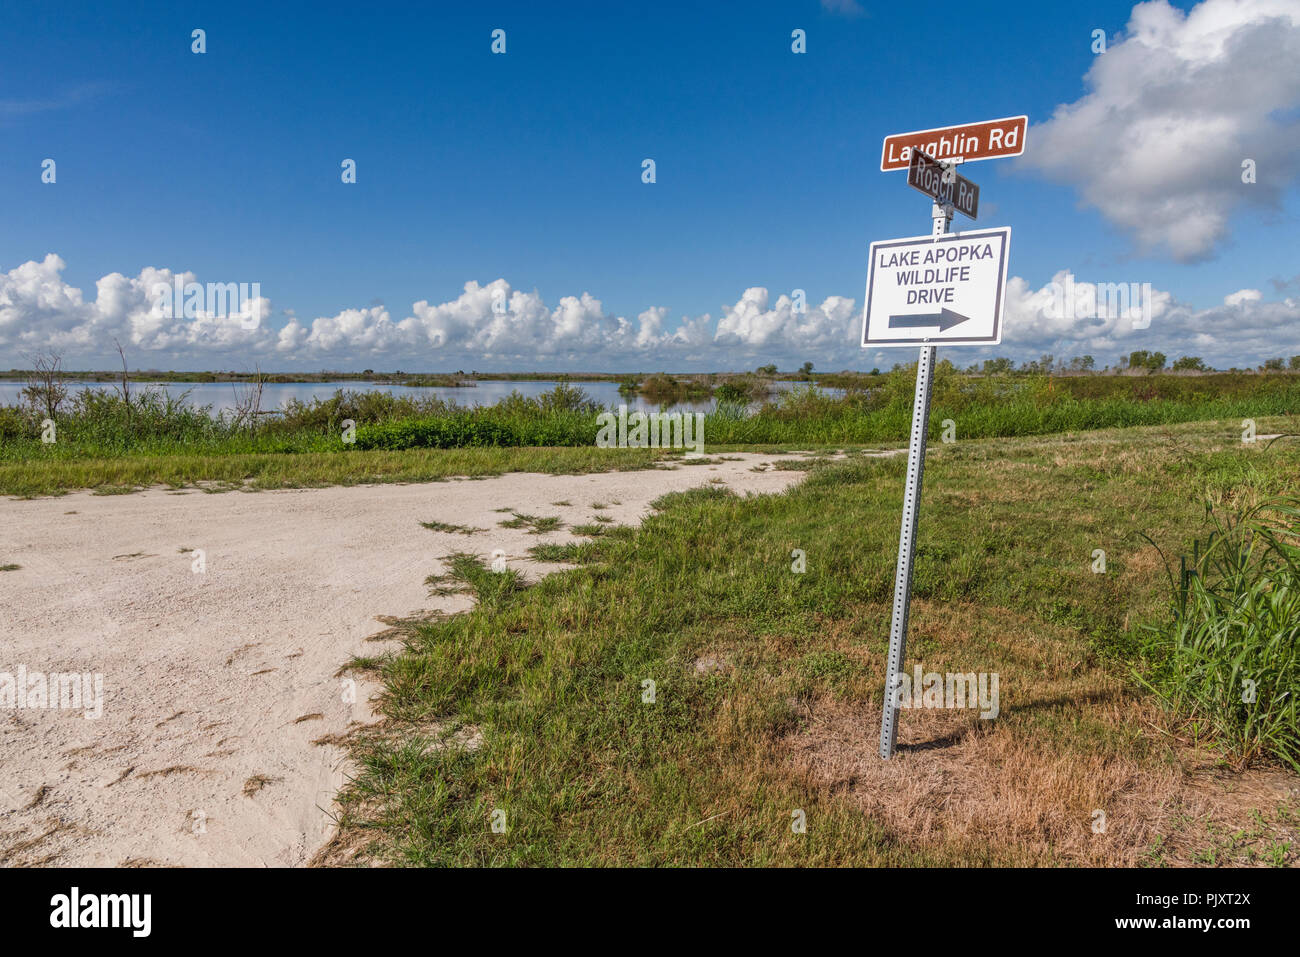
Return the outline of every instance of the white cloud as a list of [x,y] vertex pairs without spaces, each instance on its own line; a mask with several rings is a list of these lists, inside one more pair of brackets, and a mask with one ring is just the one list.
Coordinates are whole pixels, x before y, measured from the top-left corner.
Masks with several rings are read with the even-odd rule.
[[[1048,353],[1061,357],[1092,353],[1098,360],[1108,360],[1138,349],[1161,351],[1172,357],[1197,354],[1216,367],[1254,367],[1267,357],[1300,355],[1300,299],[1264,302],[1259,290],[1245,289],[1224,297],[1224,305],[1199,310],[1177,300],[1170,292],[1131,284],[1127,310],[1114,292],[1101,285],[1077,280],[1063,269],[1041,288],[1033,291],[1019,276],[1008,280],[1003,347],[992,352],[1023,357]],[[1073,315],[1062,309],[1061,289],[1073,287],[1076,306]]]
[[751,357],[789,354],[790,359],[823,358],[842,351],[853,338],[854,300],[834,296],[799,313],[785,294],[769,309],[767,289],[748,289],[716,324],[708,314],[669,324],[666,308],[649,307],[632,320],[606,312],[602,301],[587,292],[547,305],[539,292],[513,289],[503,278],[484,285],[468,281],[456,299],[438,304],[418,300],[405,318],[397,319],[382,304],[350,309],[304,322],[290,312],[280,328],[271,323],[272,304],[263,297],[256,303],[263,321],[255,328],[246,328],[247,310],[231,319],[202,312],[192,318],[174,317],[156,302],[154,287],[199,281],[197,275],[149,267],[133,278],[114,273],[99,279],[95,299],[87,303],[80,290],[63,281],[64,260],[53,254],[0,274],[0,354],[9,353],[17,363],[27,353],[50,348],[70,356],[102,357],[111,354],[113,338],[119,339],[137,363],[226,361],[300,363],[321,361],[366,362],[385,359],[438,364],[475,360],[520,367],[581,361],[588,364],[711,362],[721,367],[742,367]]
[[[1293,0],[1205,0],[1186,14],[1161,0],[1135,6],[1125,34],[1097,58],[1085,77],[1090,92],[1075,102],[1059,106],[1049,121],[1031,128],[1022,164],[1078,188],[1082,201],[1134,236],[1141,251],[1165,251],[1182,262],[1205,258],[1226,237],[1231,213],[1244,203],[1276,208],[1300,169],[1300,33],[1300,4]],[[1256,183],[1242,183],[1242,162],[1255,161]]]
[[[98,280],[93,301],[63,281],[64,260],[52,254],[0,274],[0,363],[22,367],[31,352],[52,348],[65,356],[65,367],[105,367],[117,337],[135,367],[220,368],[395,368],[436,369],[461,368],[621,370],[684,369],[740,370],[771,361],[787,369],[811,360],[822,369],[863,368],[910,360],[908,349],[866,353],[858,346],[862,305],[850,297],[831,296],[798,312],[790,295],[772,296],[764,286],[747,289],[715,319],[708,314],[671,321],[665,307],[650,306],[632,320],[607,312],[601,300],[587,292],[547,305],[539,292],[513,289],[506,280],[466,283],[459,297],[436,305],[421,299],[399,320],[383,304],[351,309],[305,322],[286,309],[281,325],[271,322],[272,304],[263,297],[257,303],[263,321],[254,329],[239,321],[202,313],[192,318],[171,318],[152,298],[156,283],[197,282],[195,274],[150,267],[131,278],[114,272]],[[1048,352],[1063,356],[1091,353],[1101,362],[1136,349],[1157,349],[1171,355],[1199,354],[1213,364],[1251,366],[1270,356],[1300,354],[1300,298],[1265,301],[1260,290],[1243,289],[1224,296],[1224,305],[1197,311],[1163,290],[1131,290],[1131,302],[1118,298],[1114,287],[1080,281],[1064,269],[1037,290],[1017,276],[1007,281],[1004,345],[990,350],[952,350],[952,361],[965,364],[992,353],[1024,359]],[[1076,308],[1064,309],[1066,288]]]
[[1101,284],[1078,280],[1070,271],[1060,270],[1039,290],[1031,290],[1023,279],[1015,277],[1008,280],[1004,318],[1004,343],[1038,346],[1051,342],[1085,342],[1112,348],[1121,347],[1133,336],[1149,336],[1174,305],[1172,294],[1139,283]]
[[142,350],[175,354],[205,354],[240,348],[262,349],[273,337],[265,326],[248,329],[250,315],[270,316],[270,302],[261,296],[241,303],[243,308],[225,319],[204,311],[186,319],[181,309],[171,318],[154,293],[158,285],[170,287],[178,275],[182,283],[195,282],[194,273],[176,273],[167,269],[146,268],[134,279],[115,272],[98,279],[96,300],[86,303],[80,290],[63,282],[64,260],[51,252],[40,262],[30,261],[0,276],[0,347],[16,355],[45,348],[70,353],[106,354],[114,338]]

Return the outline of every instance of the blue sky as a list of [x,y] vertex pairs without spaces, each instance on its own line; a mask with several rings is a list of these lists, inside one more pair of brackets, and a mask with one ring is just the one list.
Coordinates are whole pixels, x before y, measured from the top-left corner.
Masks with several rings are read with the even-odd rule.
[[[1089,95],[1095,28],[1110,37],[1110,91],[1164,80],[1123,75],[1153,58],[1122,55],[1141,38],[1132,3],[943,5],[941,19],[899,3],[810,3],[329,5],[197,4],[14,6],[0,42],[0,209],[0,366],[23,365],[22,356],[47,343],[77,367],[107,358],[117,334],[139,367],[388,368],[749,368],[756,359],[839,368],[877,365],[841,333],[850,312],[860,324],[867,246],[872,240],[929,232],[929,201],[905,186],[905,174],[878,171],[881,138],[888,133],[1024,113],[1032,122],[1025,158],[973,163],[962,172],[983,186],[980,224],[1013,226],[1011,273],[1025,281],[1025,301],[1063,269],[1085,282],[1147,282],[1170,298],[1149,329],[1102,323],[1078,331],[1027,316],[997,354],[1114,354],[1134,348],[1222,355],[1244,365],[1262,348],[1300,353],[1295,327],[1272,341],[1261,332],[1293,314],[1297,287],[1275,285],[1298,275],[1296,148],[1285,145],[1300,113],[1292,58],[1272,101],[1228,128],[1229,146],[1183,170],[1188,147],[1164,155],[1169,177],[1153,176],[1123,128],[1077,116],[1035,135],[1061,104],[1078,104]],[[271,309],[256,337],[158,329],[122,303],[96,302],[96,282],[114,273],[138,281],[146,268],[193,273],[199,281],[258,281]],[[1284,21],[1266,0],[1226,15],[1227,0],[1208,0],[1204,30],[1177,21],[1193,4],[1157,4],[1148,43],[1182,49],[1207,84],[1216,68],[1245,73],[1247,53],[1197,55],[1187,38],[1222,32],[1259,44]],[[525,297],[511,335],[479,336],[464,284],[502,281]],[[1224,222],[1193,248],[1179,247],[1179,225],[1145,233],[1143,203],[1179,203]],[[794,332],[779,314],[779,297],[799,287],[819,309],[830,296],[852,301],[819,312],[824,328]],[[592,296],[561,341],[528,346],[530,337],[548,336],[563,297]],[[734,311],[729,331],[665,341],[683,319],[717,321]],[[610,331],[653,308],[663,311],[636,348]],[[1224,296],[1255,289],[1235,306],[1244,333],[1205,342],[1206,330],[1226,330]],[[1136,168],[1132,205],[1107,186],[1109,161]],[[1236,157],[1263,151],[1254,188],[1240,184]],[[456,305],[456,321],[414,315],[419,302]],[[737,306],[755,286],[769,294],[749,320]],[[490,53],[492,29],[506,30],[506,55]],[[792,29],[807,31],[807,54],[791,53]],[[342,159],[357,161],[357,183],[340,182]],[[206,30],[207,53],[191,53],[192,29]],[[657,182],[641,183],[641,161],[655,159]],[[313,321],[359,312],[311,336]],[[56,159],[57,182],[41,182],[43,159]],[[1195,85],[1180,93],[1195,109]]]

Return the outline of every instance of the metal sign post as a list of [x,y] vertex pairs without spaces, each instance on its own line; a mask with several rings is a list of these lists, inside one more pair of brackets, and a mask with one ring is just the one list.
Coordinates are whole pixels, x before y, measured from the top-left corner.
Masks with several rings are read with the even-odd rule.
[[871,242],[863,322],[863,348],[920,345],[894,589],[880,744],[880,758],[890,760],[896,747],[909,618],[912,571],[922,489],[933,378],[937,345],[997,345],[1000,341],[1011,227],[994,227],[951,234],[950,224],[956,211],[973,219],[978,215],[979,186],[955,173],[958,163],[1023,154],[1027,117],[1023,116],[886,136],[882,148],[881,170],[908,169],[908,185],[933,198],[931,235]]
[[[886,760],[892,757],[896,746],[899,703],[899,688],[904,665],[909,617],[912,568],[923,478],[932,387],[932,375],[936,357],[936,346],[927,344],[920,347],[912,420],[891,621],[890,640],[880,742],[880,757]],[[932,207],[933,235],[945,235],[949,230],[954,209],[951,205],[941,206],[936,203]]]

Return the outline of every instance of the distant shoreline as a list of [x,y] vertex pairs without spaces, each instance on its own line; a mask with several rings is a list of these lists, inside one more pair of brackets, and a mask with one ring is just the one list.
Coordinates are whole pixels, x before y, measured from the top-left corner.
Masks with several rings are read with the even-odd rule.
[[[476,381],[615,382],[640,381],[656,373],[642,372],[609,373],[519,372],[496,373],[478,372],[385,372],[370,370],[362,372],[265,372],[132,370],[127,374],[131,382],[189,382],[193,383],[252,382],[260,378],[265,383],[310,383],[346,381],[410,385],[435,385],[443,387],[473,387]],[[121,382],[122,371],[90,371],[60,370],[59,378],[65,380],[105,382]],[[683,379],[703,379],[752,375],[748,372],[675,372],[666,374]],[[0,373],[0,381],[24,381],[32,376],[31,370],[11,369]],[[764,379],[809,381],[807,377],[796,372],[764,374]],[[810,378],[815,379],[820,375],[814,372]]]
[[[543,372],[509,373],[420,373],[367,371],[363,372],[329,372],[307,373],[295,372],[261,373],[260,380],[269,384],[313,383],[342,381],[410,385],[436,385],[442,387],[473,387],[476,381],[523,381],[616,382],[645,377],[645,373],[549,373]],[[131,382],[228,383],[254,382],[260,377],[257,373],[197,371],[132,370],[127,374]],[[121,382],[122,371],[83,371],[65,370],[60,373],[61,378],[67,380],[105,382]],[[0,373],[0,381],[24,381],[32,375],[29,370],[11,369]]]
[[[879,370],[801,371],[772,372],[765,369],[757,371],[707,372],[632,372],[616,373],[594,372],[385,372],[370,370],[359,372],[266,372],[130,370],[128,380],[137,383],[241,383],[296,384],[348,382],[424,387],[471,388],[478,382],[502,381],[579,383],[588,382],[626,383],[630,388],[656,376],[666,376],[684,382],[714,383],[731,379],[756,377],[769,381],[793,381],[835,387],[847,381],[871,381],[881,374]],[[1159,376],[1194,378],[1221,376],[1298,374],[1300,369],[1163,369],[1159,370],[1111,368],[1086,370],[1056,369],[1047,374],[1052,378],[1121,378]],[[59,370],[55,377],[61,381],[114,383],[122,381],[122,371]],[[0,381],[26,382],[34,377],[31,370],[11,369],[0,371]],[[1013,376],[1036,374],[1032,370],[1008,368],[1000,373]],[[966,377],[984,378],[989,371],[957,370]]]

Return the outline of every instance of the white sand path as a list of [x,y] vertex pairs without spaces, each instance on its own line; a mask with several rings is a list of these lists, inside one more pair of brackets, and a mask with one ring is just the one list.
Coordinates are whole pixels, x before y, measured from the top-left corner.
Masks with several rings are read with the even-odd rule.
[[[541,536],[499,527],[503,507],[583,525],[599,513],[624,524],[640,522],[657,496],[721,479],[737,493],[778,493],[803,477],[800,471],[751,468],[792,456],[744,454],[734,460],[662,470],[557,476],[517,473],[479,480],[220,494],[151,490],[135,494],[98,496],[83,492],[52,498],[0,501],[0,562],[22,566],[0,574],[0,679],[19,670],[103,674],[103,717],[92,721],[75,709],[0,708],[0,864],[291,866],[305,864],[330,836],[332,803],[345,771],[343,750],[312,740],[345,732],[352,722],[373,720],[368,701],[377,688],[362,684],[353,703],[346,702],[339,669],[353,654],[375,654],[382,646],[364,640],[384,628],[375,616],[406,616],[434,609],[462,610],[467,598],[430,598],[424,578],[443,569],[439,558],[457,550],[488,557],[499,548],[532,579],[557,568],[529,561],[526,549],[540,542],[573,540],[568,530]],[[435,520],[490,530],[473,536],[429,531],[418,522]],[[202,550],[206,571],[194,572],[196,551]]]

